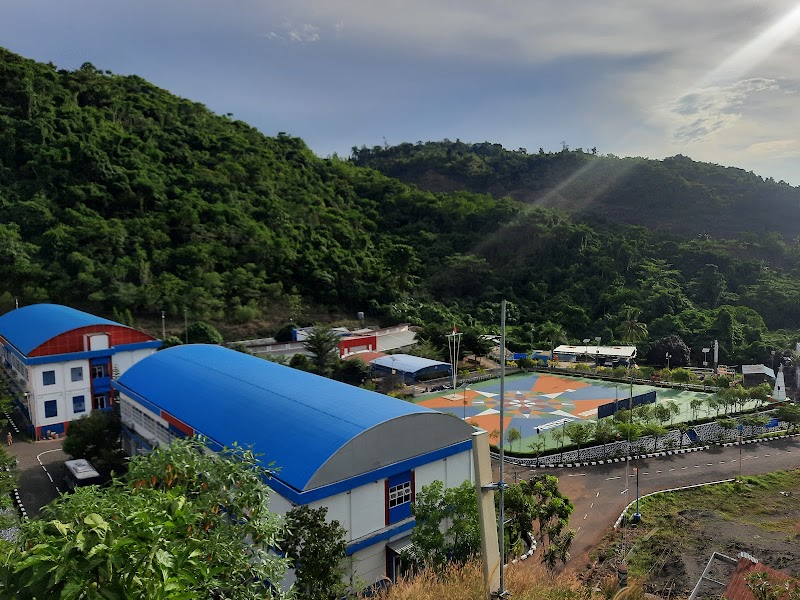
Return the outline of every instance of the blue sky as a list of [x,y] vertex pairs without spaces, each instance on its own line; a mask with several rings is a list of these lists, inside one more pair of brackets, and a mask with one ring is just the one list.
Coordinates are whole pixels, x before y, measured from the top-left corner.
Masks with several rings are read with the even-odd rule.
[[86,61],[119,74],[138,74],[166,89],[253,124],[269,136],[281,131],[303,138],[318,155],[348,155],[352,146],[450,139],[497,142],[509,148],[558,150],[562,143],[625,156],[665,157],[681,153],[693,158],[743,168],[800,186],[800,3],[796,0],[671,0],[667,2],[637,2],[633,0],[507,0],[496,2],[469,0],[63,0],[0,0],[0,45],[25,56],[73,70]]

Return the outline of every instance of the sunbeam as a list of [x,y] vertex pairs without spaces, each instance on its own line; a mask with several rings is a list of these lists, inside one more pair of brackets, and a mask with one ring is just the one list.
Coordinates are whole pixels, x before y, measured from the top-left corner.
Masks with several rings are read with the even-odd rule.
[[720,83],[727,83],[738,79],[768,57],[800,30],[800,2],[795,7],[755,37],[705,76],[698,87],[704,87]]

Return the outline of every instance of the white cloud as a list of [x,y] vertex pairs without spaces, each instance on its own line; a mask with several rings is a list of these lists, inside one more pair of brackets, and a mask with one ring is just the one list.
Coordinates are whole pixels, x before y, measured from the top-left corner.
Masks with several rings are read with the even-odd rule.
[[301,23],[297,24],[287,20],[284,20],[279,31],[270,31],[263,36],[270,40],[287,42],[299,44],[308,44],[317,42],[321,39],[319,27],[309,23]]
[[739,81],[728,85],[710,86],[693,91],[678,98],[668,109],[672,123],[671,132],[674,141],[681,143],[688,143],[706,140],[716,132],[732,126],[741,119],[747,104],[753,94],[779,88],[778,82],[773,80],[754,78]]

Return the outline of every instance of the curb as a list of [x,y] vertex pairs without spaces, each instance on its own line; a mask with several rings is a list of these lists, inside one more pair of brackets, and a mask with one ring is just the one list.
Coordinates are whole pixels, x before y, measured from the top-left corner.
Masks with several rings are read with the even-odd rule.
[[741,444],[750,444],[790,438],[796,437],[800,435],[800,433],[789,434],[755,439],[745,440],[741,442],[737,441],[735,442],[726,442],[721,444],[722,447],[728,447],[737,446]]
[[[723,480],[673,488],[653,492],[640,496],[639,500],[658,494],[687,490],[706,486],[732,482],[736,480],[732,478]],[[613,528],[617,529],[625,515],[625,513],[636,503],[636,499],[628,504],[614,523]]]
[[10,426],[14,431],[14,432],[18,434],[21,432],[20,431],[15,423],[12,418],[10,414],[6,412],[4,415],[6,418]]
[[[575,468],[620,463],[635,460],[683,454],[711,449],[709,445],[696,447],[650,453],[641,455],[635,455],[619,458],[612,458],[587,462],[563,463],[556,463],[534,464],[534,459],[521,459],[510,457],[504,457],[504,462],[518,466],[540,468]],[[489,452],[492,459],[499,460],[499,453]]]

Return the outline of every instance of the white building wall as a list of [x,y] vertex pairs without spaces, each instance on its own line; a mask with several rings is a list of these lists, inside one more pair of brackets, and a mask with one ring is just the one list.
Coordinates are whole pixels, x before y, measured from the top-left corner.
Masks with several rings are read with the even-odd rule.
[[471,451],[467,451],[415,468],[415,493],[419,493],[423,487],[428,485],[437,480],[442,481],[447,488],[456,487],[465,481],[474,481],[472,468]]
[[157,349],[151,348],[145,348],[131,351],[119,352],[112,357],[112,363],[116,376],[118,377],[125,373],[129,368],[143,359],[155,353]]
[[351,490],[350,497],[350,537],[349,541],[357,539],[381,529],[385,527],[385,479],[380,480]]
[[351,581],[355,583],[359,579],[368,585],[370,585],[382,579],[386,576],[386,542],[383,541],[363,549],[353,554],[350,558],[348,569]]

